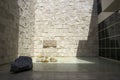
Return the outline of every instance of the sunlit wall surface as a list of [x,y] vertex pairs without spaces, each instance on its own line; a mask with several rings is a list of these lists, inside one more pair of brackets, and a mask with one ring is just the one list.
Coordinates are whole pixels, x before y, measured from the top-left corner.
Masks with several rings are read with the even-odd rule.
[[34,56],[46,55],[51,56],[97,56],[98,50],[98,44],[97,25],[97,14],[96,10],[97,6],[96,4],[96,0],[37,0],[36,4],[35,17],[35,26],[34,45]]
[[35,17],[35,0],[18,0],[19,10],[19,15],[20,13],[19,18],[19,40],[18,45],[19,43],[18,47],[19,45],[18,52],[19,53],[18,56],[32,56],[34,53],[34,31]]

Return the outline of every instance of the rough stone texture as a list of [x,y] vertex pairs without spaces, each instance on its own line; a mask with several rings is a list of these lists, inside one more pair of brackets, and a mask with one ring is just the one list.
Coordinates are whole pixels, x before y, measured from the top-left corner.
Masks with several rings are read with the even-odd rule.
[[[26,0],[28,1],[22,0],[0,0],[0,60],[4,62],[0,62],[0,64],[8,62],[12,60],[18,55],[18,56],[22,55],[23,56],[34,56],[41,55],[45,54],[51,56],[97,56],[98,50],[98,42],[97,27],[97,23],[96,4],[96,0],[45,0]],[[53,41],[53,42],[49,44],[50,43],[47,44],[48,48],[44,48],[44,43],[43,45],[44,40]],[[54,45],[55,47],[52,46]]]
[[51,47],[56,48],[57,44],[55,40],[43,40],[43,48],[50,48]]
[[34,25],[35,21],[34,23],[35,19],[35,6],[34,8],[35,4],[35,0],[26,0],[28,1],[24,0],[18,0],[20,17],[19,25],[20,23],[19,28],[19,51],[18,49],[19,55],[17,56],[22,56],[20,55],[25,56],[32,56],[34,53],[34,40],[33,42],[34,38]]
[[9,62],[16,58],[16,57],[18,53],[18,40],[19,26],[18,27],[19,23],[19,12],[17,0],[0,0],[0,64],[8,63]]
[[[60,56],[97,56],[98,54],[98,43],[97,26],[97,22],[96,5],[96,0],[95,1],[93,0],[37,0],[35,14],[35,28],[34,47],[34,54],[35,56],[45,54],[49,56],[49,55]],[[43,48],[43,41],[46,40],[56,40],[57,42],[57,47],[55,48]]]

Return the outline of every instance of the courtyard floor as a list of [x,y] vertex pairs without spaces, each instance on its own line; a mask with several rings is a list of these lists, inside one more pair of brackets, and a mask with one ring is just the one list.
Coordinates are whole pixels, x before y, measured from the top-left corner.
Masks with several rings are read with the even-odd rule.
[[[34,66],[33,70],[19,73],[15,74],[12,74],[9,72],[10,68],[10,64],[5,65],[0,67],[0,80],[120,80],[120,63],[111,61],[97,57],[84,57],[72,58],[73,57],[64,59],[63,57],[64,63],[60,62],[56,63],[35,63],[34,61]],[[59,58],[58,60],[60,60]]]

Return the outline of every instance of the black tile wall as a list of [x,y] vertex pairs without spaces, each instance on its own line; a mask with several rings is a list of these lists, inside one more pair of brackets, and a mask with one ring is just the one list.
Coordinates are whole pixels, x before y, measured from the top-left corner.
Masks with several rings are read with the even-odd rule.
[[99,56],[100,56],[113,59],[118,60],[120,60],[120,13],[117,11],[114,13],[102,22],[99,24],[98,25],[99,29],[98,27],[99,35]]

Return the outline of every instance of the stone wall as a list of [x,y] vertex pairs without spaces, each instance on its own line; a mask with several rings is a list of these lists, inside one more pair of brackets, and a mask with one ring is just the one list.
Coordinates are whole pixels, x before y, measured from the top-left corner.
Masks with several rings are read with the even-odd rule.
[[26,0],[28,1],[24,0],[18,0],[19,7],[20,13],[19,11],[20,15],[19,28],[19,51],[18,49],[19,55],[17,56],[22,56],[20,55],[25,56],[32,56],[32,55],[34,52],[34,40],[33,42],[34,38],[34,25],[35,21],[34,23],[35,19],[35,0]]
[[16,57],[21,55],[24,56],[37,56],[47,54],[45,55],[54,56],[97,56],[98,50],[98,42],[97,27],[97,23],[96,4],[96,0],[45,0],[26,0],[28,1],[22,0],[0,0],[0,51],[0,60],[1,60],[0,64],[9,62],[16,58]]
[[19,12],[17,0],[0,0],[0,64],[8,63],[9,62],[13,60],[17,57],[18,51],[18,37],[19,27],[18,29],[19,25],[18,27],[19,23]]
[[[37,0],[35,14],[35,28],[34,47],[34,56],[44,55],[53,56],[97,56],[98,54],[98,42],[97,27],[97,23],[96,4],[96,0]],[[47,40],[48,45],[44,46],[44,43],[45,45]],[[52,41],[54,42],[51,45],[50,43]],[[56,43],[56,45],[52,45],[54,43]]]

